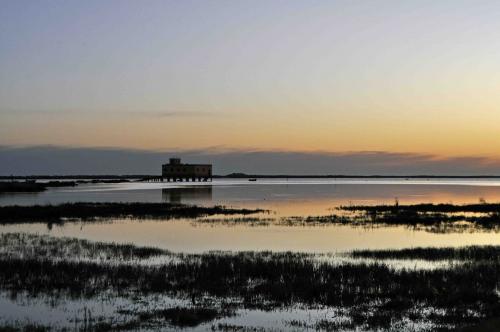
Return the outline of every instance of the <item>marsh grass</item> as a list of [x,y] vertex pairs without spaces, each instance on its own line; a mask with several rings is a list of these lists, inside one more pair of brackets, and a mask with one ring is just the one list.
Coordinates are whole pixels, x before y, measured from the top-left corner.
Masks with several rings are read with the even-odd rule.
[[366,228],[394,226],[404,226],[417,230],[421,230],[436,233],[490,231],[500,232],[500,204],[491,204],[487,203],[459,205],[447,204],[429,204],[401,205],[397,203],[393,205],[375,205],[371,206],[357,205],[342,206],[337,208],[340,213],[321,216],[312,216],[302,217],[298,216],[281,218],[280,224],[292,226],[301,225],[342,225]]
[[301,320],[292,320],[287,322],[289,326],[295,329],[307,330],[326,331],[333,331],[354,330],[357,328],[352,320],[338,319],[326,319],[324,318],[312,323]]
[[[387,317],[397,320],[402,318],[417,304],[444,309],[444,315],[433,317],[440,323],[464,324],[477,322],[482,319],[496,316],[500,309],[496,292],[500,275],[498,266],[486,264],[473,264],[446,270],[420,271],[392,270],[381,264],[347,264],[335,266],[294,259],[292,255],[263,258],[247,254],[232,255],[202,255],[193,262],[190,258],[179,264],[153,268],[125,265],[112,266],[104,264],[11,259],[0,261],[0,286],[11,291],[25,290],[35,296],[42,294],[67,294],[73,297],[89,297],[111,290],[120,295],[158,293],[163,293],[192,298],[206,294],[219,298],[230,297],[240,298],[244,307],[258,308],[260,303],[267,302],[277,308],[296,304],[337,306],[352,308],[351,315],[355,325],[385,326],[391,322]],[[413,312],[417,319],[421,313]]]
[[150,322],[157,319],[166,321],[171,325],[181,327],[194,327],[203,323],[212,321],[218,318],[229,316],[233,314],[229,311],[210,307],[177,307],[179,306],[165,309],[158,309],[147,311],[137,312],[135,314],[140,322]]
[[4,233],[0,235],[0,256],[7,257],[46,259],[69,259],[78,260],[78,259],[114,261],[143,260],[159,256],[171,256],[170,251],[152,247],[142,247],[129,244],[125,244],[94,242],[82,239],[68,238],[66,237],[58,238],[46,235],[42,235],[25,233]]
[[163,203],[66,203],[57,205],[9,206],[4,206],[0,207],[0,224],[33,223],[44,221],[57,223],[74,220],[83,221],[94,221],[98,219],[123,218],[152,218],[160,219],[183,218],[190,218],[203,217],[213,215],[246,215],[265,212],[264,210],[256,209],[244,209],[228,208],[221,206],[207,207],[177,204]]
[[453,204],[427,204],[401,205],[397,202],[393,205],[382,205],[366,206],[360,205],[342,206],[337,209],[344,211],[362,213],[356,217],[358,221],[363,221],[376,224],[395,225],[406,225],[416,227],[422,226],[427,227],[431,230],[440,231],[471,228],[475,229],[498,230],[500,223],[500,204],[487,203],[455,205]]
[[354,258],[387,259],[402,259],[436,261],[443,260],[462,261],[473,262],[484,261],[497,264],[500,260],[500,246],[466,246],[468,247],[451,248],[453,247],[435,248],[423,248],[421,247],[395,250],[356,250],[347,254]]
[[219,323],[217,324],[212,326],[211,329],[212,331],[233,332],[263,332],[274,331],[272,330],[266,329],[262,327],[253,327],[238,325],[223,323]]
[[403,205],[396,203],[392,205],[352,205],[342,206],[338,209],[349,211],[362,211],[370,213],[384,213],[388,212],[392,213],[413,212],[452,213],[462,212],[477,213],[493,213],[497,214],[500,213],[500,203],[483,203],[475,204],[425,204]]
[[[415,259],[461,259],[462,264],[453,264],[446,268],[429,270],[409,269],[393,269],[381,262],[369,263],[363,262],[334,264],[316,259],[314,254],[288,252],[209,252],[201,254],[173,254],[177,259],[161,265],[147,265],[61,260],[53,260],[45,253],[23,257],[0,256],[0,288],[14,294],[22,291],[34,296],[90,298],[106,292],[119,296],[132,297],[160,294],[191,301],[196,311],[188,311],[179,308],[165,311],[144,312],[138,315],[140,322],[162,319],[172,325],[187,326],[199,319],[205,322],[223,315],[223,311],[201,310],[199,304],[207,297],[230,303],[232,308],[245,308],[269,310],[292,307],[299,305],[309,308],[322,307],[345,308],[349,320],[318,322],[314,328],[336,328],[340,325],[377,329],[389,329],[397,322],[408,320],[416,322],[430,321],[444,330],[473,324],[497,317],[500,311],[498,291],[500,275],[499,247],[468,247],[464,248],[424,249],[419,248],[396,251],[361,251],[352,253],[354,257]],[[31,237],[8,235],[2,242],[4,246],[14,242],[19,248],[24,240],[33,244]],[[113,251],[132,250],[125,246],[100,244],[96,248],[118,247]],[[43,237],[37,245],[53,247],[51,241]],[[73,241],[82,241],[81,248],[91,244],[82,240]],[[9,236],[16,240],[9,241]]]
[[23,325],[19,324],[15,325],[16,324],[5,324],[7,325],[0,326],[0,332],[48,332],[52,330],[51,327],[35,324],[27,324]]
[[269,226],[273,224],[276,220],[275,218],[257,217],[242,217],[238,218],[232,217],[228,217],[224,218],[198,218],[192,221],[193,226],[202,225],[226,226],[230,227],[231,226],[245,225],[246,226]]
[[30,181],[23,181],[25,182],[17,181],[0,181],[0,193],[19,192],[41,192],[46,190],[50,187],[73,187],[77,185],[77,182],[73,181],[50,181],[42,183],[38,182]]
[[0,181],[0,193],[19,192],[41,192],[45,190],[46,190],[46,186],[42,185],[41,183],[27,182],[8,182]]

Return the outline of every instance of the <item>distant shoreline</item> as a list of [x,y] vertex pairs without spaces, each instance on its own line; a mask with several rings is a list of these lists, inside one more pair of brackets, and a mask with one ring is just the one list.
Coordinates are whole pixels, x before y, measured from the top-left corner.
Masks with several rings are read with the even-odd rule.
[[[261,179],[265,178],[274,179],[298,179],[302,178],[311,179],[430,179],[434,178],[447,179],[500,179],[500,175],[290,175],[282,174],[284,175],[245,174],[241,174],[220,175],[213,175],[213,178],[226,179],[243,179],[254,178]],[[53,179],[138,179],[157,178],[161,176],[157,175],[142,175],[138,174],[122,175],[85,175],[80,174],[76,175],[36,175],[20,176],[18,175],[0,176],[0,180],[30,180]]]

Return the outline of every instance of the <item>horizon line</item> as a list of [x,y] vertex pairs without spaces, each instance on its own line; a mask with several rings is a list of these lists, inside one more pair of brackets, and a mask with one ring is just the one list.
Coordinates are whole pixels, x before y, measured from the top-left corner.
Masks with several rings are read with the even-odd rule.
[[[234,173],[212,175],[213,178],[231,178],[235,179],[242,178],[400,178],[453,178],[500,178],[500,175],[485,174],[475,175],[458,175],[436,174],[410,174],[406,175],[376,174],[365,175],[345,174],[305,174],[301,175],[279,174],[251,174],[235,172]],[[0,180],[19,179],[68,179],[72,178],[76,179],[107,178],[120,178],[124,179],[129,178],[133,179],[142,178],[158,178],[162,175],[152,174],[83,174],[61,175],[34,174],[30,175],[0,175]]]

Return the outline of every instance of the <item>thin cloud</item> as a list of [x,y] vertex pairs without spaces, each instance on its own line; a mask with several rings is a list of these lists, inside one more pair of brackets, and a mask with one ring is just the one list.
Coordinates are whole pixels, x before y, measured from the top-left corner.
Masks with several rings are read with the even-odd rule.
[[125,148],[42,146],[0,146],[0,175],[27,174],[157,174],[162,163],[172,156],[177,156],[188,162],[212,162],[216,174],[226,174],[234,172],[243,172],[249,174],[330,175],[334,174],[341,175],[500,175],[500,160],[496,158],[473,156],[445,157],[429,154],[386,152],[382,151],[346,152],[316,152],[248,150],[213,147],[188,150],[179,149],[149,150],[129,149]]
[[226,113],[214,111],[193,111],[187,110],[181,111],[173,110],[161,111],[117,110],[90,110],[68,109],[40,109],[36,110],[32,109],[1,109],[0,113],[8,114],[23,115],[29,116],[32,115],[39,116],[37,115],[52,114],[76,116],[92,114],[98,115],[102,115],[104,114],[114,116],[120,116],[127,115],[143,117],[161,117],[159,118],[168,117],[208,117],[222,115],[226,115]]
[[162,118],[179,118],[200,117],[204,117],[227,116],[228,113],[216,111],[204,111],[182,110],[167,110],[165,111],[126,111],[116,112],[116,114],[126,114],[135,116],[139,117]]
[[160,117],[205,117],[218,115],[219,113],[214,112],[192,111],[166,111],[164,112],[145,112],[145,116],[147,114],[151,114]]

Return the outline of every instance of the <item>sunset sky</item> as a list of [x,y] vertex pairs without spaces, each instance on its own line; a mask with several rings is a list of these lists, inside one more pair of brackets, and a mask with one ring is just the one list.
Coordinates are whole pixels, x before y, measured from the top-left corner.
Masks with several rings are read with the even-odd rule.
[[500,159],[500,1],[234,1],[1,1],[0,8],[0,146],[11,147],[49,145],[74,148],[101,147],[147,150],[201,150],[207,148],[219,150],[341,153],[365,151],[426,154],[439,158],[476,157]]

